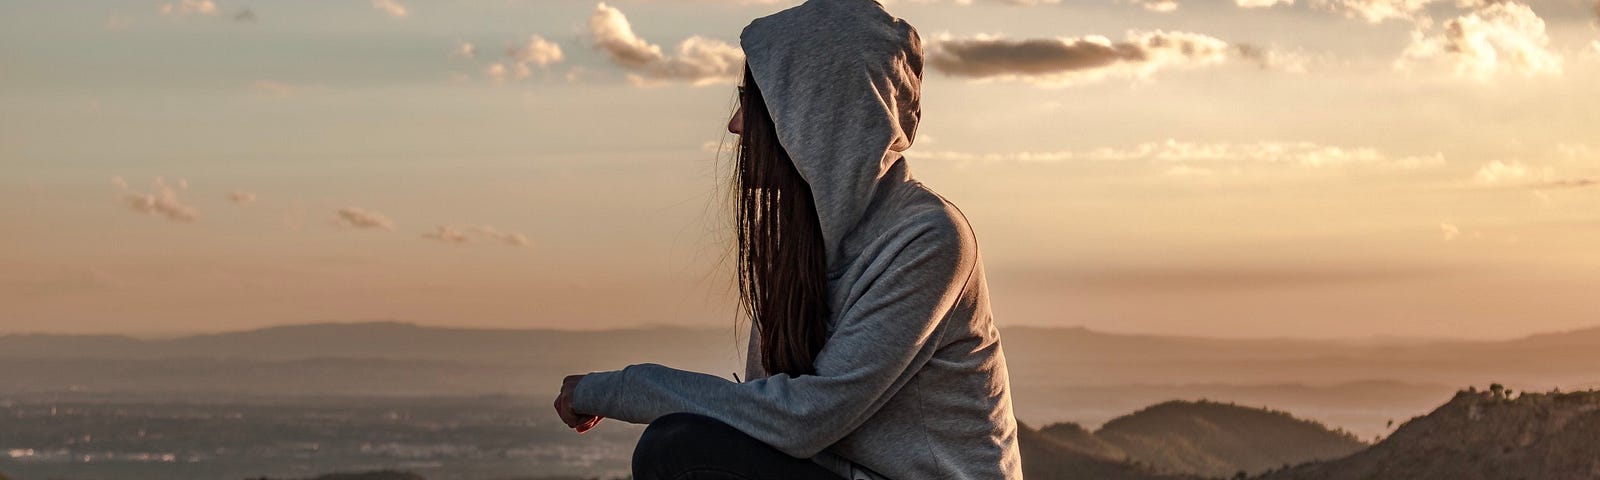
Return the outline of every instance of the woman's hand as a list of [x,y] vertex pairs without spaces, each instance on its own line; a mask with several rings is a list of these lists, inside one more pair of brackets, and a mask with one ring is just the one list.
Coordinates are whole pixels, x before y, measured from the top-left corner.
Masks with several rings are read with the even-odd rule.
[[573,411],[571,406],[573,393],[578,383],[585,375],[570,375],[564,378],[560,391],[554,403],[554,407],[557,413],[568,427],[573,428],[580,434],[585,432],[597,425],[604,418],[596,415],[581,414]]

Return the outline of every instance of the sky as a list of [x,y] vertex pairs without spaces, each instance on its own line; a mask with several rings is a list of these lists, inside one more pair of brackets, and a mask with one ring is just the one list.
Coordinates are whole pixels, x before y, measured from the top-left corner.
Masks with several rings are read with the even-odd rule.
[[[588,329],[654,325],[731,326],[735,320],[729,239],[727,123],[742,58],[736,36],[748,22],[798,2],[719,0],[185,0],[97,1],[9,0],[0,4],[0,322],[0,331],[166,335],[328,321],[398,320],[445,326]],[[1599,325],[1600,231],[1600,5],[1593,0],[900,0],[886,6],[920,31],[926,58],[922,125],[907,158],[914,175],[961,207],[977,232],[998,325],[1078,326],[1112,332],[1233,337],[1416,337],[1501,338]]]

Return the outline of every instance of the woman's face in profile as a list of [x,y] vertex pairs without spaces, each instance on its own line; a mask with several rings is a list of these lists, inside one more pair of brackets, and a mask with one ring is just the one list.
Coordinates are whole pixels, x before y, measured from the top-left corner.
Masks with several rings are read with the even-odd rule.
[[739,93],[738,97],[740,104],[730,120],[727,127],[729,132],[737,135],[742,133],[743,115],[743,109],[742,100],[745,87],[741,86],[738,89]]

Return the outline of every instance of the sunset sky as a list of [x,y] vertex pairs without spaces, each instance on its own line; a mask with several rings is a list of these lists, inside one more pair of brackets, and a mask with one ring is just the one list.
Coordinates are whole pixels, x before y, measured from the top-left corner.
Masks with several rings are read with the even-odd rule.
[[[309,322],[390,319],[449,326],[603,328],[658,324],[714,326],[734,322],[723,189],[729,160],[717,157],[742,59],[736,36],[749,21],[797,2],[689,0],[237,0],[109,1],[8,0],[0,9],[0,332],[175,334]],[[1242,337],[1507,337],[1600,324],[1600,6],[1593,0],[1088,0],[890,1],[888,9],[917,26],[927,45],[922,126],[908,159],[915,175],[960,206],[973,223],[986,264],[998,324],[1080,326],[1106,331]]]

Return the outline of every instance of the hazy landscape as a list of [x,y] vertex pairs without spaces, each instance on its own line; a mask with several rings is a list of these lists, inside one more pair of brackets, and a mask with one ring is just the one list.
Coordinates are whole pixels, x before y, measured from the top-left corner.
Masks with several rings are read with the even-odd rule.
[[[533,478],[563,475],[621,476],[640,426],[611,422],[586,435],[573,435],[548,409],[562,375],[653,362],[729,376],[743,365],[735,328],[647,328],[601,331],[442,329],[393,321],[288,326],[228,333],[153,339],[120,336],[8,335],[0,341],[0,470],[17,478],[302,478],[335,471],[405,470],[432,479]],[[1011,327],[1003,331],[1019,421],[1026,425],[1031,477],[1103,469],[1143,479],[1182,474],[1225,478],[1241,471],[1254,476],[1290,465],[1394,449],[1378,441],[1407,431],[1406,421],[1432,412],[1461,410],[1465,389],[1485,390],[1495,382],[1513,391],[1580,390],[1595,386],[1600,329],[1543,334],[1508,341],[1219,339],[1109,334],[1078,328]],[[1565,430],[1546,422],[1544,431],[1521,429],[1507,435],[1528,443]],[[1581,418],[1600,403],[1579,401],[1563,418]],[[1307,467],[1273,473],[1283,478],[1320,478]]]
[[[851,161],[786,148],[806,144],[863,145],[813,131],[867,125],[849,119],[892,102],[899,131],[876,181],[914,180],[951,203],[973,232],[986,305],[1002,333],[1028,480],[1600,480],[1600,0],[880,0],[882,7],[918,33],[918,59],[896,46],[896,61],[922,77],[891,96],[811,95],[849,90],[855,74],[818,81],[817,88],[756,85],[769,114],[801,104],[837,108],[777,142],[742,142],[747,65],[805,65],[782,73],[795,86],[866,56],[781,56],[745,50],[745,29],[802,0],[0,0],[0,480],[612,480],[626,476],[641,426],[608,420],[582,436],[564,427],[551,406],[564,376],[649,362],[726,377],[742,376],[748,317],[739,300],[740,186],[777,185],[755,168],[752,143],[775,145],[790,163]],[[837,205],[898,206],[857,175],[848,184],[804,174],[806,188],[869,194]],[[815,46],[847,37],[799,23],[793,41]],[[853,235],[820,241],[830,253],[853,245],[901,245]]]

